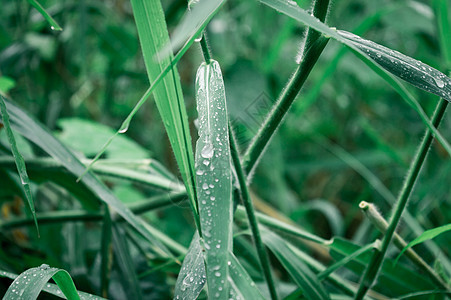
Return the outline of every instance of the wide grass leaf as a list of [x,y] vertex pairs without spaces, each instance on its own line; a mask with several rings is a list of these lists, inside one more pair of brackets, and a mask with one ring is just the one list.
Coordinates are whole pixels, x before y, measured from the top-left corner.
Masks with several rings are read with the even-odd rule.
[[229,267],[229,271],[230,275],[229,280],[231,286],[230,293],[230,298],[235,299],[250,299],[254,300],[265,299],[261,293],[259,289],[255,283],[246,271],[242,265],[232,252],[229,255],[230,260]]
[[7,135],[8,140],[10,144],[11,149],[21,182],[22,183],[23,191],[26,197],[28,205],[35,223],[35,225],[39,236],[39,232],[38,223],[36,217],[35,207],[32,193],[30,187],[29,183],[29,179],[26,168],[25,162],[17,146],[15,137],[13,132],[11,128],[8,111],[5,104],[4,98],[0,94],[0,114],[2,118],[2,122],[5,128]]
[[227,299],[229,295],[228,280],[228,269],[229,253],[232,248],[232,189],[231,162],[228,131],[228,121],[224,85],[220,68],[218,63],[213,60],[208,63],[202,63],[197,72],[196,81],[196,95],[199,124],[199,137],[196,147],[196,178],[201,226],[205,250],[206,269],[209,297]]
[[3,298],[5,300],[13,300],[22,299],[27,300],[36,299],[48,281],[52,278],[64,294],[69,299],[80,299],[74,284],[68,272],[62,269],[52,268],[44,264],[39,267],[28,269],[17,277],[10,286]]
[[268,230],[262,230],[262,234],[263,240],[266,245],[274,254],[299,287],[303,290],[304,294],[307,299],[329,299],[329,296],[325,289],[316,276],[305,263],[301,261],[298,257],[290,248],[287,242],[275,234]]
[[399,259],[406,250],[425,241],[433,239],[439,235],[446,232],[451,231],[451,223],[446,225],[445,225],[425,231],[425,232],[413,240],[405,247],[402,250],[396,259],[396,261]]
[[[197,214],[197,208],[194,177],[194,157],[191,143],[191,139],[188,120],[184,104],[179,75],[174,65],[172,69],[170,76],[165,76],[162,80],[163,82],[154,88],[154,96],[156,104],[163,121],[177,162],[189,196],[195,215]],[[149,79],[151,83],[157,80],[165,70],[171,63],[173,56],[162,55],[160,51],[169,41],[169,37],[163,12],[160,1],[148,0],[144,1],[140,0],[132,0],[131,2],[141,44],[145,63]]]
[[[84,172],[85,168],[84,164],[67,148],[48,132],[48,130],[19,108],[9,101],[5,101],[11,120],[11,125],[15,130],[38,146],[57,161],[61,163],[65,168],[75,176],[79,176]],[[153,242],[155,238],[143,221],[136,216],[121,202],[113,194],[92,172],[88,172],[82,179],[82,183],[100,200],[107,204],[122,217],[133,227],[148,240]],[[93,203],[96,199],[88,199]]]
[[363,54],[360,58],[369,59],[376,62],[379,67],[383,68],[394,75],[425,91],[435,94],[451,102],[451,79],[441,72],[419,61],[393,50],[387,48],[371,41],[366,40],[349,32],[330,28],[319,20],[302,9],[293,1],[271,0],[261,0],[259,1],[314,29],[334,39]]
[[191,242],[187,253],[183,261],[182,267],[177,278],[174,295],[174,299],[182,299],[184,300],[197,299],[205,284],[206,280],[206,273],[204,260],[198,232],[196,231]]

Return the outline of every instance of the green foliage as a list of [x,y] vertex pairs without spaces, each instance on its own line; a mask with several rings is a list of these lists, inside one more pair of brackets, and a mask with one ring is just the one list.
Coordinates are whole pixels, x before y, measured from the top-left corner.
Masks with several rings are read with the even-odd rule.
[[451,97],[451,80],[447,75],[451,68],[450,4],[448,0],[418,1],[345,1],[219,0],[181,1],[176,0],[86,1],[29,0],[3,2],[0,23],[0,260],[0,295],[8,299],[20,292],[23,299],[47,298],[114,299],[293,299],[445,299],[450,296],[451,257],[449,251],[450,187],[451,121],[445,110]]

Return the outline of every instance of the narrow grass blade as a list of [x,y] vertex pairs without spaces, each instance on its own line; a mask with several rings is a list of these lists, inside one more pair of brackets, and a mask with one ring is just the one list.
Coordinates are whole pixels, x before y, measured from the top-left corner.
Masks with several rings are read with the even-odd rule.
[[410,248],[414,246],[424,242],[425,241],[433,239],[439,235],[446,232],[451,231],[451,223],[446,225],[445,225],[428,230],[413,240],[405,247],[402,250],[399,254],[396,259],[396,263],[397,262],[404,252]]
[[267,230],[263,230],[262,233],[263,239],[265,243],[271,250],[292,278],[301,289],[303,289],[305,297],[308,299],[330,299],[328,294],[323,286],[320,282],[315,274],[311,271],[309,267],[302,262],[290,248],[287,242],[275,234]]
[[236,299],[244,299],[261,300],[265,299],[258,288],[255,283],[246,271],[242,265],[232,252],[229,256],[230,258],[229,265],[230,275],[229,280],[231,287],[231,298]]
[[[162,78],[163,84],[156,86],[154,90],[154,96],[156,104],[163,121],[176,159],[190,199],[196,222],[197,222],[197,206],[195,189],[194,158],[191,142],[188,120],[184,104],[180,81],[178,73],[175,67],[172,67],[172,76]],[[169,42],[169,37],[163,12],[160,1],[149,1],[133,0],[131,1],[147,71],[150,82],[156,81],[164,71],[166,66],[171,65],[173,56],[164,56],[160,54],[160,50]]]
[[[48,130],[19,108],[6,99],[5,103],[9,113],[12,128],[34,143],[60,163],[70,172],[75,176],[79,176],[84,171],[85,167],[73,153],[48,132]],[[144,222],[136,216],[121,202],[113,194],[97,177],[89,171],[82,179],[82,183],[100,200],[107,204],[122,217],[133,227],[149,241],[153,242],[154,238],[153,234],[149,231]],[[89,201],[95,201],[95,198]]]
[[438,22],[438,28],[440,35],[440,44],[442,51],[443,58],[444,58],[447,65],[447,69],[451,71],[451,30],[450,26],[451,22],[450,19],[449,14],[451,10],[451,4],[446,0],[435,0],[433,2],[435,7],[435,11]]
[[206,282],[206,273],[204,260],[198,232],[196,230],[184,260],[175,286],[174,299],[188,300],[197,299]]
[[384,69],[396,76],[423,90],[437,95],[451,102],[451,79],[439,71],[419,61],[373,42],[364,39],[351,33],[344,31],[330,28],[319,20],[302,9],[293,1],[271,0],[259,0],[263,3],[294,19],[299,21],[312,28],[334,39],[363,54],[360,58],[375,61],[379,67]]
[[134,299],[138,300],[143,299],[139,282],[138,278],[130,251],[128,242],[126,238],[124,230],[123,230],[118,223],[114,223],[112,227],[112,238],[114,253],[115,260],[119,266],[120,272],[123,277],[123,285],[125,292],[129,299]]
[[101,280],[101,284],[100,284],[102,296],[108,298],[108,290],[110,279],[112,264],[112,257],[113,253],[112,242],[112,222],[110,213],[109,209],[106,204],[104,208],[102,228],[101,245],[101,252],[100,250],[101,258],[101,275],[100,273]]
[[12,131],[8,113],[3,96],[0,95],[0,114],[2,118],[2,122],[5,128],[7,135],[8,141],[9,141],[16,166],[23,188],[24,193],[26,197],[28,205],[35,223],[36,229],[39,237],[39,230],[38,223],[36,217],[35,207],[32,193],[30,188],[28,175],[27,172],[25,162],[17,146],[13,131]]
[[207,278],[209,297],[225,299],[229,296],[228,271],[229,252],[232,248],[232,187],[231,164],[228,129],[228,121],[224,85],[219,64],[212,59],[208,64],[202,63],[197,72],[196,81],[196,95],[199,124],[199,137],[196,147],[196,178],[202,234],[204,241]]
[[28,1],[32,6],[38,10],[38,11],[50,25],[52,30],[58,31],[62,31],[62,29],[60,26],[47,12],[38,1],[34,0],[28,0]]
[[190,45],[194,42],[196,38],[200,38],[202,32],[208,23],[219,10],[225,2],[225,0],[199,0],[189,6],[183,18],[175,30],[170,42],[163,48],[162,53],[164,55],[169,55],[174,50],[183,45]]
[[63,293],[68,299],[80,299],[74,284],[68,272],[62,269],[52,268],[44,264],[39,267],[29,269],[18,276],[9,287],[2,300],[32,299],[36,299],[48,281],[52,278],[56,283]]

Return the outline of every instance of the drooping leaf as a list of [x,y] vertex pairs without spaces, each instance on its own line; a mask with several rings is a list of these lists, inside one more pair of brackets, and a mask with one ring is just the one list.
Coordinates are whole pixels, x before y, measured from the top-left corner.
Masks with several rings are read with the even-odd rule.
[[297,20],[327,36],[331,37],[362,54],[364,59],[370,59],[376,62],[378,65],[394,75],[425,91],[435,94],[451,102],[451,79],[441,72],[421,62],[396,51],[387,48],[371,41],[366,40],[349,32],[330,28],[319,20],[302,9],[293,1],[271,0],[259,0],[263,3],[296,20]]
[[198,232],[196,230],[184,260],[175,286],[174,299],[188,300],[197,298],[202,290],[206,282],[206,273],[204,260]]
[[38,1],[34,0],[28,0],[29,3],[38,10],[38,11],[51,26],[51,29],[57,31],[61,31],[62,29],[58,23],[54,20],[42,6]]
[[35,223],[36,228],[39,236],[39,230],[38,223],[36,217],[35,207],[32,193],[30,187],[29,183],[29,179],[26,168],[25,162],[17,146],[15,137],[10,125],[9,115],[4,99],[2,95],[0,95],[0,114],[2,118],[2,122],[5,128],[7,135],[18,173],[21,180],[23,191],[26,197],[28,205]]
[[428,230],[413,240],[405,247],[402,250],[397,257],[395,261],[397,262],[404,252],[408,249],[425,241],[433,239],[439,235],[449,231],[451,231],[451,223],[446,225],[445,225]]
[[[196,216],[197,208],[194,177],[194,157],[191,144],[191,139],[186,111],[184,104],[179,76],[175,66],[172,66],[171,76],[166,76],[162,79],[162,83],[154,88],[154,96],[156,104],[163,121],[183,179],[190,199],[193,211]],[[131,1],[147,71],[150,82],[156,81],[170,64],[174,56],[164,56],[159,52],[169,41],[169,37],[163,12],[160,1],[149,1],[133,0]]]
[[68,272],[62,269],[52,268],[44,264],[39,267],[28,269],[17,277],[9,287],[2,300],[15,300],[22,299],[26,300],[31,299],[36,299],[41,291],[42,291],[46,283],[52,278],[64,294],[69,299],[80,299],[74,284]]
[[201,226],[205,250],[206,270],[209,296],[226,300],[229,295],[228,280],[228,269],[229,253],[232,248],[232,187],[231,164],[228,129],[228,121],[224,85],[220,68],[218,63],[213,60],[207,64],[203,62],[197,71],[196,82],[196,96],[199,124],[199,138],[196,145],[196,178]]
[[309,299],[329,299],[329,296],[325,289],[317,277],[304,262],[302,262],[290,248],[287,242],[275,234],[268,230],[262,230],[262,234],[263,240],[266,245],[274,254],[299,287],[303,290],[305,296]]
[[[64,298],[64,294],[61,291],[57,284],[51,283],[46,283],[42,289],[42,291],[44,291],[55,296],[59,297]],[[78,294],[81,300],[104,300],[104,298],[95,295],[80,291],[77,291]],[[0,271],[0,277],[8,278],[14,280],[20,276],[9,272],[4,271]]]
[[229,271],[230,275],[229,280],[231,287],[231,298],[236,299],[246,299],[261,300],[265,299],[261,293],[259,289],[255,283],[246,271],[242,265],[232,252],[229,255],[230,259],[229,266]]

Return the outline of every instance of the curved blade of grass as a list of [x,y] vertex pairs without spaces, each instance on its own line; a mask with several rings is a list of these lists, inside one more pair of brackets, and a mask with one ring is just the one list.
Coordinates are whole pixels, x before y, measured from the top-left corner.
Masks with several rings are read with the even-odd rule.
[[52,278],[64,294],[69,299],[80,299],[80,298],[73,282],[68,272],[62,269],[52,268],[44,264],[39,267],[29,269],[19,275],[9,287],[2,300],[32,299],[36,299],[48,281]]
[[23,187],[23,191],[26,197],[29,209],[34,220],[38,236],[39,236],[39,230],[38,223],[36,217],[35,207],[32,193],[30,188],[28,176],[24,159],[18,149],[14,135],[14,134],[11,128],[8,111],[6,107],[4,99],[2,95],[0,95],[0,114],[2,118],[2,121],[6,131],[8,140],[9,141],[16,166]]
[[417,60],[368,40],[362,38],[346,31],[332,29],[302,9],[293,1],[271,0],[258,0],[261,2],[296,20],[297,20],[327,36],[331,37],[362,54],[361,59],[375,61],[379,68],[383,68],[394,75],[421,89],[439,96],[451,102],[451,79],[441,72]]
[[[44,291],[55,296],[60,297],[62,298],[63,296],[59,287],[55,284],[51,283],[47,283],[43,288],[42,291]],[[79,296],[81,300],[104,300],[104,298],[95,295],[80,291],[77,291]],[[17,275],[9,272],[1,271],[0,272],[0,277],[8,278],[14,280],[19,276]]]
[[187,253],[184,260],[176,282],[174,295],[174,299],[180,299],[184,300],[197,299],[206,282],[206,273],[204,260],[198,232],[196,231],[191,242]]
[[[85,167],[73,153],[48,132],[46,128],[41,125],[26,113],[9,101],[5,101],[9,114],[12,128],[34,143],[60,163],[70,172],[77,177],[84,171]],[[154,235],[148,229],[143,221],[136,216],[121,202],[113,194],[93,173],[89,172],[82,178],[82,183],[100,200],[107,204],[150,242],[154,241]],[[93,201],[96,199],[89,199]]]
[[194,42],[196,38],[199,38],[202,32],[208,23],[219,10],[225,2],[225,0],[201,0],[192,2],[196,2],[189,6],[184,16],[175,30],[170,42],[162,49],[162,54],[167,56],[174,50],[178,48],[182,45],[190,45]]
[[[163,85],[159,85],[155,88],[154,95],[156,104],[165,126],[177,162],[189,196],[196,221],[197,223],[197,207],[195,190],[194,173],[194,157],[191,143],[191,139],[188,120],[184,104],[180,81],[178,73],[174,66],[172,69],[172,77],[163,77]],[[131,1],[147,71],[150,82],[155,81],[165,69],[165,66],[170,65],[172,60],[173,56],[163,56],[159,52],[169,41],[169,37],[163,12],[160,1],[149,1],[133,0]]]
[[207,279],[209,296],[224,299],[229,297],[228,270],[229,253],[232,248],[232,187],[231,164],[228,129],[228,121],[224,85],[219,64],[212,59],[208,64],[202,63],[197,72],[196,79],[196,97],[199,122],[199,138],[196,145],[196,178],[202,234],[204,242]]
[[52,30],[58,31],[62,31],[62,29],[60,26],[47,12],[38,1],[34,0],[28,0],[28,1],[32,6],[38,10],[38,11],[50,25]]
[[396,262],[397,262],[404,252],[410,248],[414,246],[424,242],[425,241],[433,239],[439,235],[448,231],[451,231],[451,223],[446,225],[445,225],[428,230],[413,240],[404,247],[397,257],[395,261]]
[[275,234],[267,230],[261,230],[263,240],[268,247],[274,254],[299,287],[303,289],[305,297],[308,299],[330,299],[328,294],[325,289],[316,276],[307,265],[302,262],[290,248],[287,242]]

